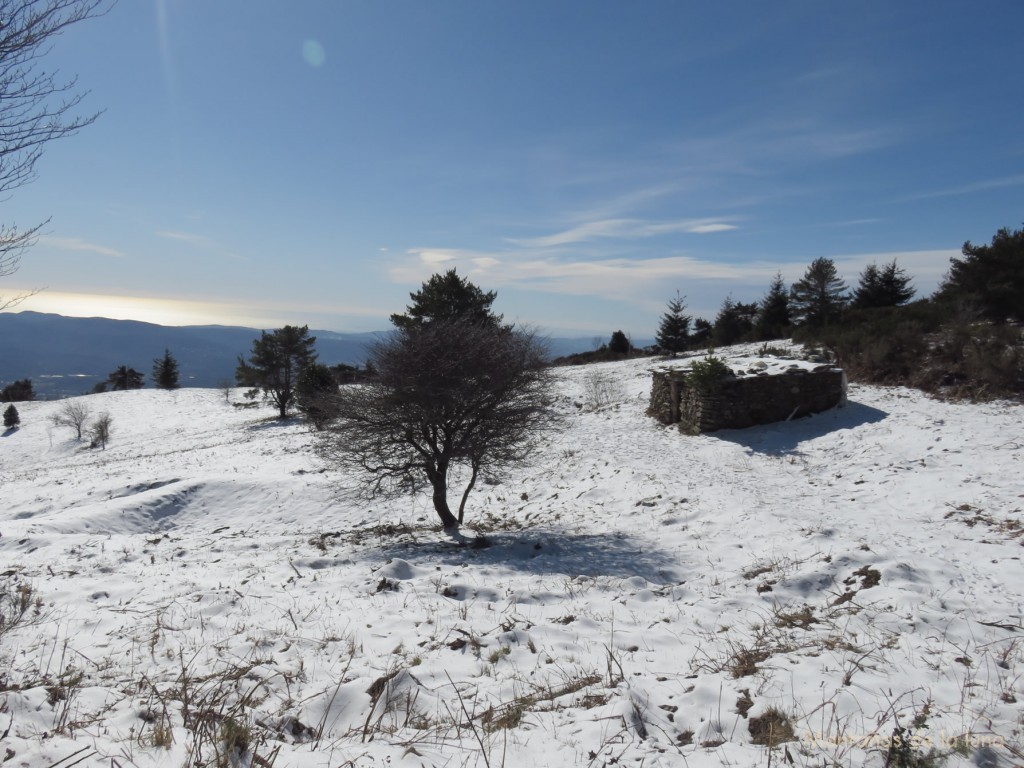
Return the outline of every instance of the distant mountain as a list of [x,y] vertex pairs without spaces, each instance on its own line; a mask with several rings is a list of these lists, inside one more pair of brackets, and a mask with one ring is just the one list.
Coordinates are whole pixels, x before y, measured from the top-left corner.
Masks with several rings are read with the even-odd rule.
[[[215,387],[225,380],[233,381],[238,355],[249,355],[253,340],[260,335],[259,329],[225,326],[198,326],[172,327],[134,321],[99,318],[79,318],[25,311],[18,313],[0,313],[0,384],[27,377],[31,379],[39,398],[54,398],[87,392],[119,365],[128,365],[146,375],[148,387],[153,360],[169,349],[178,362],[182,386]],[[340,334],[327,331],[311,331],[317,338],[317,349],[321,361],[329,365],[340,363],[355,364],[365,361],[367,347],[378,335],[373,333]]]
[[[229,326],[196,326],[174,327],[136,321],[69,317],[53,314],[24,311],[16,313],[0,313],[0,386],[18,379],[30,378],[39,398],[55,398],[86,393],[118,366],[127,365],[143,373],[149,386],[153,360],[169,349],[178,362],[182,386],[215,387],[226,381],[233,381],[238,355],[248,355],[260,329]],[[385,332],[351,333],[311,330],[321,362],[328,365],[362,363],[366,359],[368,346]],[[593,339],[563,339],[550,339],[551,355],[559,356],[595,348]]]

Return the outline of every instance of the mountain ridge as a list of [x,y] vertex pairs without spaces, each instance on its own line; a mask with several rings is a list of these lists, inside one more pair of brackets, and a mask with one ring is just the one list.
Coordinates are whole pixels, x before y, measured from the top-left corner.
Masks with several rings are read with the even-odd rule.
[[[227,381],[233,382],[238,355],[247,355],[262,329],[224,325],[165,326],[149,322],[98,317],[80,318],[51,313],[23,311],[0,314],[0,386],[24,378],[31,379],[38,397],[47,399],[87,393],[119,365],[127,365],[143,373],[148,380],[153,361],[168,348],[178,362],[182,386],[216,387]],[[387,331],[348,333],[311,329],[310,334],[316,337],[319,360],[327,365],[364,363],[369,345]],[[558,356],[594,348],[593,338],[550,339],[551,355]]]

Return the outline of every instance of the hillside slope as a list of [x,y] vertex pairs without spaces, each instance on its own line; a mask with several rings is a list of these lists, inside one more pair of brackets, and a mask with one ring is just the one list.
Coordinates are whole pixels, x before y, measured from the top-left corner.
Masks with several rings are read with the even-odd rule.
[[[14,765],[46,765],[89,757],[84,765],[178,766],[238,751],[245,766],[766,765],[768,739],[788,739],[771,758],[801,765],[883,766],[894,729],[905,728],[901,754],[908,760],[937,750],[951,766],[1019,764],[1024,694],[1024,579],[1021,520],[1022,414],[1020,407],[940,403],[909,390],[851,386],[849,406],[805,420],[688,438],[645,417],[651,360],[561,369],[559,406],[568,420],[527,469],[472,494],[466,521],[491,538],[489,549],[460,548],[441,534],[425,498],[371,505],[354,501],[311,453],[312,436],[301,422],[273,422],[270,410],[235,409],[218,390],[119,392],[80,398],[92,410],[114,417],[108,450],[88,450],[48,421],[61,402],[19,403],[23,427],[0,438],[0,553],[6,594],[28,589],[41,600],[23,625],[0,636],[0,729]],[[608,405],[591,408],[595,388]]]

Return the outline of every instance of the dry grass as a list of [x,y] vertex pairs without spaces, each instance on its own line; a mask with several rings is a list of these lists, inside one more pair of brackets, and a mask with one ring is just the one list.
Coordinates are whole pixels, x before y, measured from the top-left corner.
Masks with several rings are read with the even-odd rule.
[[748,728],[753,743],[771,748],[787,742],[796,740],[793,724],[788,715],[774,707],[769,707],[761,716],[749,718]]

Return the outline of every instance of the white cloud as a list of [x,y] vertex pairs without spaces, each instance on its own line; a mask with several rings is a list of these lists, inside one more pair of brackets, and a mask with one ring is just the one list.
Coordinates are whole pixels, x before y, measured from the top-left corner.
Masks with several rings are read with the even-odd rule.
[[629,218],[611,218],[588,222],[554,234],[535,238],[517,239],[508,239],[514,244],[529,248],[547,248],[601,239],[613,239],[646,238],[675,233],[706,234],[737,229],[736,225],[727,223],[730,219],[726,218],[710,219],[685,219],[673,221],[656,222]]
[[202,247],[209,247],[213,244],[211,240],[205,236],[192,233],[176,231],[165,231],[156,232],[159,237],[183,242]]
[[966,184],[961,186],[912,195],[900,199],[899,202],[907,202],[953,196],[958,196],[999,189],[1024,185],[1024,174],[1009,176]]
[[241,262],[248,261],[247,257],[236,252],[218,241],[204,235],[189,232],[170,230],[162,230],[155,233],[158,237],[186,244],[196,248],[210,255]]
[[697,234],[706,234],[734,230],[738,228],[736,226],[722,223],[710,223],[697,225],[687,231]]
[[426,265],[435,266],[454,260],[457,257],[451,252],[438,249],[426,249],[418,252],[419,259]]
[[39,238],[39,243],[64,250],[89,252],[104,256],[116,258],[124,258],[126,254],[115,249],[85,241],[78,238],[66,237],[43,236]]
[[837,255],[832,257],[840,274],[844,276],[848,285],[852,288],[856,283],[861,271],[870,264],[884,265],[894,261],[911,276],[920,297],[928,296],[937,286],[949,268],[951,258],[961,256],[960,249],[909,251],[843,255]]
[[[730,293],[739,300],[756,300],[763,295],[776,273],[781,272],[788,285],[802,277],[811,259],[796,261],[761,260],[751,261],[724,258],[708,259],[685,255],[635,259],[619,258],[570,258],[556,250],[529,249],[488,252],[448,249],[410,250],[411,258],[392,267],[389,275],[396,282],[416,284],[429,278],[432,271],[420,256],[422,252],[445,253],[446,265],[468,275],[485,275],[487,289],[511,288],[520,291],[590,298],[623,303],[656,316],[664,307],[664,301],[678,290],[687,296],[692,311],[699,315],[713,317],[722,300]],[[911,275],[919,296],[927,296],[934,290],[947,270],[950,258],[959,255],[958,250],[928,250],[836,255],[822,254],[835,261],[840,274],[852,288],[863,269],[873,262],[882,265],[894,260]]]

